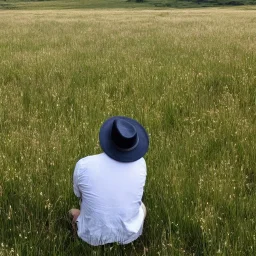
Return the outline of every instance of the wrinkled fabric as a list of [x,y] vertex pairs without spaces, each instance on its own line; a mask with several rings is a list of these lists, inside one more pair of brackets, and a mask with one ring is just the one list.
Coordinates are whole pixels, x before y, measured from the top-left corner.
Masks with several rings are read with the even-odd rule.
[[122,244],[126,244],[135,240],[142,234],[144,217],[144,213],[142,207],[142,199],[146,176],[146,165],[144,157],[134,162],[126,163],[116,161],[107,156],[105,153],[86,157],[79,160],[76,165],[73,178],[74,194],[82,199],[81,205],[80,214],[77,220],[78,232],[79,237],[88,243],[95,246],[110,243],[117,242]]

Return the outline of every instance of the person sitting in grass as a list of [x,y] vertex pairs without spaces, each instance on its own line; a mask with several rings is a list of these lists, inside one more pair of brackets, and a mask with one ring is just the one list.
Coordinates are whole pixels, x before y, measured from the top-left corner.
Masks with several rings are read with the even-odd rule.
[[75,195],[81,199],[80,209],[71,209],[69,212],[72,218],[73,227],[80,238],[91,245],[96,246],[116,242],[122,244],[127,244],[137,239],[142,233],[144,221],[146,214],[146,208],[142,201],[143,192],[146,179],[146,163],[143,157],[148,150],[149,144],[149,138],[147,133],[143,126],[135,120],[127,117],[120,116],[112,117],[105,121],[101,127],[99,134],[99,140],[103,153],[86,157],[79,160],[76,165],[73,176],[73,186]]

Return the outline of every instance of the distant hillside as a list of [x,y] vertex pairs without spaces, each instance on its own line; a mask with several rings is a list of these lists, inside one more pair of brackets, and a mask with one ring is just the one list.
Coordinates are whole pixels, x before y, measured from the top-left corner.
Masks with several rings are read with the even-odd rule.
[[231,6],[256,5],[256,0],[0,0],[0,9],[74,9],[113,8],[157,8],[155,7],[164,8],[193,8],[208,7]]
[[254,5],[256,4],[256,0],[132,0],[130,1],[144,2],[149,2],[155,6],[160,7],[165,7],[163,6],[170,7],[201,7],[220,6],[235,6],[250,5]]

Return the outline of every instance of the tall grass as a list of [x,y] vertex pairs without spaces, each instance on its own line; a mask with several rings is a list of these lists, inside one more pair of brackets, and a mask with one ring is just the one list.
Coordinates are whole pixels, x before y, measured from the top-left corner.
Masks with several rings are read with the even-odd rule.
[[[0,255],[152,255],[256,255],[255,233],[256,189],[256,49],[255,39],[256,27],[255,11],[241,11],[230,9],[210,9],[187,11],[134,11],[114,10],[103,11],[6,11],[0,13]],[[142,237],[132,244],[125,246],[115,244],[99,247],[92,247],[71,235],[67,211],[79,205],[72,191],[72,176],[75,162],[84,156],[101,152],[98,142],[98,132],[102,122],[112,115],[124,115],[138,119],[150,133],[150,149],[146,157],[148,169],[147,181],[143,200],[148,212]]]

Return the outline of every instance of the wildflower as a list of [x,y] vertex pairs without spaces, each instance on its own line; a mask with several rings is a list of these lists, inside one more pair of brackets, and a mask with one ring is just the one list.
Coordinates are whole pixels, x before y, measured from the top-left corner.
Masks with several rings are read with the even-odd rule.
[[12,208],[10,204],[9,209],[8,216],[8,220],[10,220],[12,216]]

